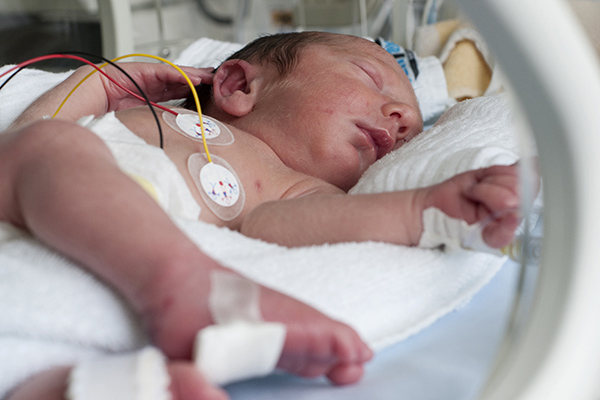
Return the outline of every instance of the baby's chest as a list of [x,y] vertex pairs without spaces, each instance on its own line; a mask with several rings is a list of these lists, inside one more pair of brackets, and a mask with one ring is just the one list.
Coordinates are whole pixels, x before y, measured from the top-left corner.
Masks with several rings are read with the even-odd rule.
[[175,164],[202,210],[200,217],[204,221],[237,229],[245,216],[257,206],[268,201],[279,200],[296,181],[298,174],[288,168],[260,142],[237,137],[234,142],[226,145],[208,145],[206,149],[202,143],[189,140],[171,142],[171,147],[166,146],[165,151]]
[[[279,199],[300,179],[299,174],[285,166],[270,148],[263,142],[244,132],[221,127],[220,135],[209,137],[205,144],[200,135],[195,135],[193,126],[189,127],[190,132],[184,133],[173,120],[169,122],[168,115],[160,118],[163,141],[163,150],[175,165],[201,209],[200,219],[210,223],[237,229],[247,213],[262,203]],[[137,109],[122,113],[119,117],[134,133],[151,145],[159,146],[155,123],[145,109]],[[215,126],[206,125],[209,130]]]

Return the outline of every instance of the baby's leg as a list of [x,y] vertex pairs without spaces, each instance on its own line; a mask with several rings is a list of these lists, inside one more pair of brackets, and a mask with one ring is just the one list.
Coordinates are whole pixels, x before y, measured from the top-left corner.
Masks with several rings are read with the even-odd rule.
[[[194,365],[188,362],[170,362],[167,367],[171,378],[171,383],[169,389],[172,396],[172,400],[225,400],[229,398],[226,393],[220,389],[209,384],[200,374]],[[58,367],[40,373],[31,378],[14,390],[14,391],[6,400],[66,400],[66,394],[71,367]]]
[[[357,382],[362,376],[364,363],[372,357],[372,352],[353,329],[346,325],[333,320],[309,306],[281,293],[264,287],[260,287],[260,309],[263,319],[269,322],[282,322],[286,327],[286,337],[282,353],[277,366],[286,371],[305,377],[327,376],[333,383],[341,385]],[[209,302],[211,287],[211,274],[216,268],[196,268],[180,275],[176,282],[164,275],[162,281],[153,290],[155,302],[145,315],[149,317],[150,331],[154,332],[153,341],[172,358],[189,358],[197,331],[213,322]],[[196,289],[200,287],[206,288],[202,291]],[[199,318],[189,318],[195,315]]]
[[[363,364],[372,357],[372,352],[353,329],[346,325],[333,320],[309,306],[281,293],[264,287],[260,287],[260,310],[264,320],[270,322],[282,322],[286,327],[286,338],[278,367],[292,373],[307,377],[326,375],[333,383],[342,385],[358,381],[363,375]],[[170,268],[170,274],[166,273],[153,289],[152,304],[144,314],[153,334],[153,340],[170,358],[189,359],[197,332],[213,322],[209,301],[212,273],[221,267],[201,268],[194,266],[188,269],[183,265],[180,267],[188,270],[174,275],[176,268]]]
[[[95,134],[73,123],[62,121],[45,121],[24,127],[20,132],[2,133],[0,140],[0,219],[27,229],[41,240],[76,261],[113,286],[144,319],[155,344],[171,359],[191,359],[196,332],[212,323],[208,301],[210,290],[210,271],[224,268],[206,255],[178,229],[158,205],[142,188],[121,172],[107,147]],[[362,364],[371,357],[371,352],[352,329],[328,318],[308,306],[274,291],[262,289],[261,310],[266,320],[287,324],[287,335],[279,367],[307,377],[325,374],[336,384],[355,382],[362,374]]]

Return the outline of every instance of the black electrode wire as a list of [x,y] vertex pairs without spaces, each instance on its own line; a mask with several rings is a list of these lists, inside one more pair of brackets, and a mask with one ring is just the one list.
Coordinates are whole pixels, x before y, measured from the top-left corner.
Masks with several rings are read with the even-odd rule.
[[[149,99],[145,93],[134,79],[122,68],[119,65],[104,57],[84,52],[76,51],[71,52],[67,52],[53,53],[59,55],[70,55],[81,56],[89,58],[96,58],[105,62],[115,67],[129,79],[136,87],[141,95],[148,105],[157,125],[159,134],[159,143],[161,150],[164,144],[162,128],[157,115]],[[8,82],[26,67],[22,67],[17,70],[0,85],[0,90],[2,90]],[[51,56],[52,54],[48,55]]]
[[140,94],[144,99],[149,107],[152,114],[157,125],[158,130],[159,134],[159,145],[162,150],[164,144],[162,128],[155,110],[146,94],[134,79],[122,68],[116,63],[104,57],[84,52],[76,51],[72,52],[64,52],[58,54],[68,54],[77,55],[89,58],[97,58],[115,67],[122,73],[135,85],[138,90]]
[[9,81],[22,70],[25,68],[23,67],[22,67],[17,70],[9,77],[0,85],[0,90],[2,90]]

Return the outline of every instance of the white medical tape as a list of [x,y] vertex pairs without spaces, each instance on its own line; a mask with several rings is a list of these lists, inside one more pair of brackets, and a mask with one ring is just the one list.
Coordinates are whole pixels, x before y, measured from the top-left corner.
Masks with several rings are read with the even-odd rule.
[[69,384],[66,394],[68,400],[169,400],[171,396],[169,391],[170,377],[167,371],[165,358],[160,351],[152,347],[146,347],[139,351],[129,354],[100,357],[84,361],[74,367],[70,373]]
[[267,375],[274,370],[281,354],[285,340],[286,330],[285,325],[278,323],[258,323],[236,322],[230,324],[210,326],[200,331],[197,338],[195,363],[208,381],[216,385],[223,385],[233,382]]
[[479,251],[501,256],[503,254],[501,250],[490,247],[483,241],[481,225],[477,223],[469,225],[463,220],[452,218],[447,215],[440,210],[432,207],[425,210],[422,217],[423,225],[423,231],[418,246],[426,248],[435,248],[443,246],[445,252],[452,252],[462,248],[463,249]]
[[213,320],[217,324],[225,324],[237,322],[262,322],[259,299],[260,293],[260,287],[255,283],[236,274],[222,271],[213,271],[211,274],[211,290],[209,298],[209,305]]
[[95,119],[95,115],[88,115],[80,118],[76,123],[81,126],[83,127],[87,127],[90,123],[91,122]]
[[286,336],[286,326],[280,323],[264,322],[261,317],[259,299],[260,289],[258,285],[238,275],[222,271],[214,271],[211,276],[211,291],[209,299],[209,305],[213,319],[219,325],[213,325],[203,329],[197,335],[194,354],[196,366],[212,384],[223,385],[236,381],[267,375],[274,370],[281,354]]

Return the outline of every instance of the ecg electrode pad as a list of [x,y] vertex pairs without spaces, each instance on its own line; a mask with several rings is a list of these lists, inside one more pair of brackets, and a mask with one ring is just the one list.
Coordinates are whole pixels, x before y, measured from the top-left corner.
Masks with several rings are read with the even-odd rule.
[[[171,128],[189,138],[202,142],[202,128],[197,113],[189,110],[181,110],[176,116],[168,112],[162,114],[164,120]],[[206,141],[212,145],[227,145],[233,143],[234,139],[233,135],[227,127],[219,121],[207,116],[202,115],[202,123],[204,126]]]
[[243,188],[237,175],[231,166],[223,159],[217,156],[211,156],[212,162],[209,163],[205,154],[194,153],[188,158],[188,170],[208,208],[219,218],[225,221],[231,221],[240,214],[245,203],[245,194]]

